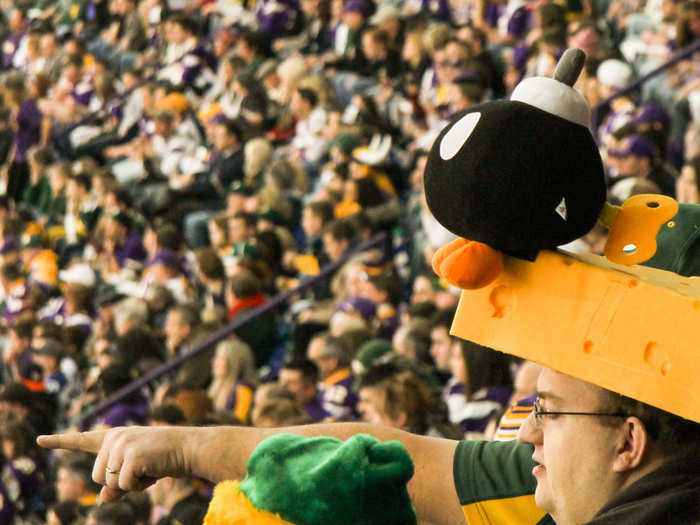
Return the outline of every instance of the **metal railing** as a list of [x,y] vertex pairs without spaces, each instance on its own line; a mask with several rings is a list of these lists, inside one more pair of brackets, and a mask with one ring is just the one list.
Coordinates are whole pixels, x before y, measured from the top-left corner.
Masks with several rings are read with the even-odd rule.
[[700,38],[687,46],[675,52],[666,62],[640,77],[633,83],[617,91],[610,96],[596,104],[592,109],[592,130],[597,130],[600,124],[600,117],[601,111],[611,103],[615,99],[633,92],[650,79],[658,75],[694,53],[700,49]]
[[387,232],[380,232],[343,255],[340,259],[323,267],[317,275],[303,278],[297,287],[279,294],[263,304],[236,318],[225,326],[217,330],[185,353],[155,368],[109,396],[95,405],[91,410],[80,416],[79,425],[83,429],[89,422],[94,422],[95,418],[129,396],[140,391],[150,383],[173,371],[190,359],[202,353],[257,317],[270,311],[283,304],[294,295],[308,288],[323,279],[328,277],[355,255],[381,245],[386,242]]

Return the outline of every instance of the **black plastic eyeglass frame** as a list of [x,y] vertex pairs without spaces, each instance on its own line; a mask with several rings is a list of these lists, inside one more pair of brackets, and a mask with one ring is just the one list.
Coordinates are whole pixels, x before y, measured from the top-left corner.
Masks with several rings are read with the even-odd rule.
[[534,405],[533,413],[535,417],[535,422],[538,429],[541,424],[540,416],[557,415],[572,415],[593,416],[616,417],[622,417],[624,418],[629,417],[629,414],[623,413],[610,413],[588,412],[559,411],[545,411],[540,408],[540,400],[536,398]]

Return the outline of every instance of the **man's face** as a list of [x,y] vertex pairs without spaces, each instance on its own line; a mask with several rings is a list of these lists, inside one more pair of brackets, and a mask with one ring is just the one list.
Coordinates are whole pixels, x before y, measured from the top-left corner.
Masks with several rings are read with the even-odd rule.
[[73,477],[67,469],[63,468],[59,468],[55,485],[57,500],[59,501],[76,500],[83,496],[85,492],[85,485],[83,481],[76,477]]
[[347,247],[347,241],[343,241],[335,239],[332,234],[328,233],[323,235],[323,242],[324,250],[332,262],[333,261],[339,260],[342,255]]
[[314,398],[315,392],[314,385],[310,385],[305,382],[300,370],[282,369],[280,372],[279,383],[294,395],[298,404],[303,406]]
[[246,242],[250,236],[250,233],[246,225],[246,221],[241,218],[232,218],[229,223],[229,240],[233,243]]
[[313,338],[310,342],[307,351],[307,357],[317,365],[319,369],[320,377],[324,379],[329,376],[338,368],[337,363],[337,359],[327,357],[324,352],[324,342],[323,338]]
[[430,354],[432,357],[438,370],[446,372],[450,372],[451,340],[447,328],[443,326],[437,326],[431,332],[431,341]]
[[169,311],[164,324],[164,331],[166,334],[166,345],[171,350],[178,346],[190,333],[191,327],[182,321],[178,312],[176,311]]
[[302,212],[301,225],[304,232],[307,236],[318,236],[323,227],[323,222],[320,217],[316,216],[310,208],[304,208]]
[[426,276],[420,276],[415,279],[413,286],[413,292],[411,298],[411,303],[428,302],[434,300],[435,294],[430,281]]
[[[533,460],[540,464],[533,469],[533,474],[537,481],[535,500],[539,507],[549,512],[558,524],[571,524],[587,522],[619,489],[612,466],[618,441],[615,437],[621,427],[605,426],[600,416],[585,416],[569,415],[541,416],[538,429],[533,412],[524,422],[518,436],[518,440],[534,445]],[[540,375],[538,382],[538,393],[543,411],[600,412],[600,388],[567,375],[545,368]]]
[[213,140],[215,148],[219,150],[224,150],[231,146],[233,141],[228,132],[226,125],[222,124],[217,124],[214,129],[214,135]]

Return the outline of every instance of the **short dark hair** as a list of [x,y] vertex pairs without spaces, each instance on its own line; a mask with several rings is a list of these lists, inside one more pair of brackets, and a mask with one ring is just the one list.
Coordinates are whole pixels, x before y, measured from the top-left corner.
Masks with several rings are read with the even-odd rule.
[[258,220],[256,215],[250,212],[240,211],[233,216],[233,219],[242,219],[244,222],[247,228],[252,228],[256,226]]
[[283,369],[299,371],[303,380],[307,384],[311,384],[316,385],[319,380],[319,371],[317,365],[312,361],[307,359],[303,359],[293,359],[287,362],[283,365]]
[[80,504],[75,500],[64,501],[58,502],[50,508],[57,516],[62,524],[70,524],[75,522],[79,518],[83,516],[83,510]]
[[342,338],[329,335],[324,336],[323,352],[324,356],[336,359],[340,368],[350,365],[350,360],[349,351],[345,342]]
[[239,120],[235,119],[227,119],[222,123],[225,128],[228,135],[235,136],[239,142],[243,141],[245,136],[243,124]]
[[186,305],[177,305],[169,310],[177,312],[180,318],[180,321],[193,327],[197,325],[200,320],[200,316],[198,311],[193,307]]
[[325,200],[318,200],[306,204],[306,208],[310,210],[313,215],[321,219],[324,224],[325,224],[332,220],[334,216],[334,212],[333,205],[329,202]]
[[449,331],[451,327],[454,317],[456,313],[456,308],[451,307],[449,308],[442,309],[435,313],[431,319],[431,328],[444,327]]
[[[700,423],[695,422],[670,413],[642,402],[602,388],[599,412],[620,413],[639,418],[643,423],[649,437],[658,447],[666,459],[695,459],[700,457]],[[601,423],[607,425],[614,425],[619,423],[619,418],[600,418]]]
[[431,319],[436,313],[438,309],[436,305],[431,301],[420,301],[422,302],[413,303],[409,304],[406,309],[406,312],[410,318],[420,318]]
[[301,97],[301,98],[305,100],[309,103],[311,107],[315,107],[318,101],[318,97],[316,92],[311,89],[307,88],[298,88],[297,91]]
[[195,33],[195,28],[194,24],[191,18],[184,13],[178,12],[173,12],[167,19],[168,22],[173,23],[180,26],[185,31],[189,33]]
[[386,293],[388,302],[394,305],[397,305],[401,297],[401,282],[395,274],[391,272],[386,272],[375,275],[369,275],[367,279],[378,291]]
[[238,299],[241,299],[254,296],[261,292],[261,285],[260,280],[251,273],[247,272],[242,272],[232,277],[230,283],[231,290]]
[[71,179],[79,186],[83,188],[88,192],[91,190],[92,184],[91,177],[83,173],[72,175]]
[[165,403],[163,404],[154,406],[150,410],[148,416],[149,421],[155,421],[164,422],[170,425],[180,425],[186,423],[186,418],[181,408],[172,403]]
[[180,250],[182,242],[182,233],[179,227],[171,223],[161,224],[155,231],[156,241],[159,247],[163,249],[169,249],[175,252]]
[[217,280],[221,280],[225,279],[225,270],[221,259],[215,249],[209,247],[198,249],[195,253],[196,261],[199,269],[203,275],[210,279]]
[[86,485],[92,487],[97,485],[92,480],[92,466],[93,461],[88,457],[81,454],[77,455],[69,455],[60,463],[59,468],[64,469],[70,473],[72,477],[80,479],[85,482]]
[[125,523],[134,523],[134,510],[131,505],[123,501],[113,501],[101,504],[90,511],[90,515],[101,525],[121,525]]
[[340,219],[335,219],[326,225],[323,231],[324,235],[327,234],[331,235],[336,241],[344,240],[351,242],[355,239],[356,231],[352,224],[348,220]]
[[19,321],[10,327],[10,331],[14,333],[18,338],[23,339],[31,339],[33,335],[34,322],[26,321]]

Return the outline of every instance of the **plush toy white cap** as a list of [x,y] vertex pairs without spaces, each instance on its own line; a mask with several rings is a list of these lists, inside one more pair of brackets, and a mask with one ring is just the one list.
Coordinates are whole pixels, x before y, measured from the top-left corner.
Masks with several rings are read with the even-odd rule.
[[517,101],[529,104],[549,113],[554,114],[571,122],[590,128],[591,122],[591,112],[590,107],[584,96],[572,86],[578,77],[585,61],[585,53],[579,49],[569,49],[561,58],[558,64],[553,78],[535,77],[525,79],[516,86],[510,98],[513,101]]

